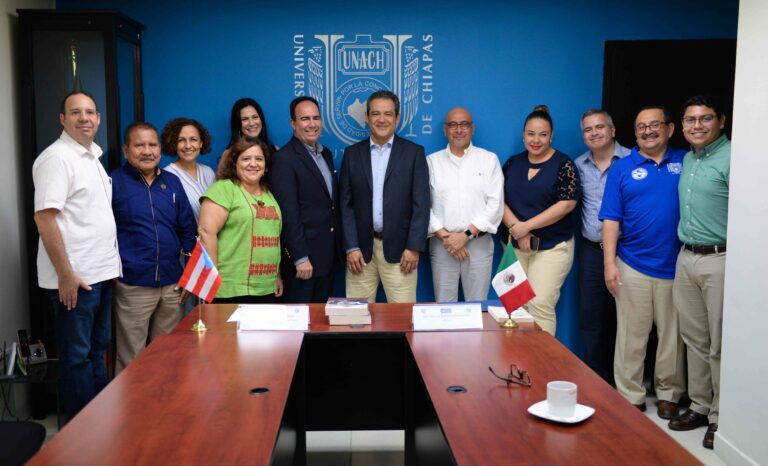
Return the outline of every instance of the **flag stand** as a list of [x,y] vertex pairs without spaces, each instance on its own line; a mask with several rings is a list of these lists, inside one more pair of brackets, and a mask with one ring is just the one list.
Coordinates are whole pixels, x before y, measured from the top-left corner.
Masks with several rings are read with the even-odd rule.
[[198,309],[198,321],[192,326],[191,330],[200,333],[204,332],[208,329],[206,325],[202,320],[202,310],[204,302],[203,302],[202,298],[198,297],[199,302]]
[[519,324],[510,317],[507,318],[499,323],[500,327],[510,329],[518,328]]

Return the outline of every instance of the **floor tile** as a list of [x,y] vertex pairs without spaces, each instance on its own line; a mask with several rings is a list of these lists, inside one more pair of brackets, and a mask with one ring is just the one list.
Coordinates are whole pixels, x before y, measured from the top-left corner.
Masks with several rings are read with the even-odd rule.
[[351,434],[351,446],[353,452],[364,451],[396,451],[403,452],[405,447],[405,432],[402,430],[386,430],[384,431],[353,431]]
[[320,452],[349,452],[351,449],[351,431],[311,431],[307,433],[306,441],[307,443],[307,451]]
[[707,429],[706,427],[702,427],[689,431],[673,431],[668,428],[668,424],[669,420],[665,420],[658,417],[656,406],[656,398],[648,396],[646,403],[647,407],[646,416],[680,444],[700,461],[707,466],[725,466],[725,464],[713,451],[703,447],[702,442]]

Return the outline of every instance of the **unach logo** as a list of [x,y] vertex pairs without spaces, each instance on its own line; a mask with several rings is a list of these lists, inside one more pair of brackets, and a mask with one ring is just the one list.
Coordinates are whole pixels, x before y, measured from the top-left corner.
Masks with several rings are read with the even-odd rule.
[[376,90],[387,89],[397,94],[401,101],[400,120],[397,132],[403,135],[412,137],[432,133],[432,116],[428,109],[433,99],[432,90],[432,57],[433,35],[385,35],[357,34],[350,38],[343,35],[320,34],[307,38],[301,34],[293,36],[293,72],[295,96],[308,95],[318,100],[322,111],[325,129],[345,144],[352,144],[366,138],[369,134],[365,118],[367,97]]

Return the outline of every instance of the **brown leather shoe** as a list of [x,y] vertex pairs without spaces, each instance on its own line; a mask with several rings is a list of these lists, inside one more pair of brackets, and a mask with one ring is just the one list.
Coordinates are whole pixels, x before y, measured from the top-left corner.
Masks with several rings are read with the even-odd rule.
[[633,404],[633,406],[637,408],[639,411],[644,412],[646,411],[646,404],[644,403],[640,404]]
[[657,413],[660,418],[665,419],[671,419],[677,416],[679,412],[678,404],[674,402],[662,400],[659,400],[658,403]]
[[708,424],[708,417],[692,410],[688,409],[685,413],[681,414],[670,421],[668,426],[671,430],[680,431],[689,431]]
[[715,433],[718,429],[718,424],[716,423],[708,424],[708,428],[703,441],[703,446],[708,449],[713,449],[713,445]]

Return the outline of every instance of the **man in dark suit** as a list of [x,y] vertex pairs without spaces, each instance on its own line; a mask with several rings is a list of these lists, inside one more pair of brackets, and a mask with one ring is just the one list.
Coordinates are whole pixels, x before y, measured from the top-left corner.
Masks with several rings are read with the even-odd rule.
[[293,100],[290,105],[290,123],[293,130],[293,137],[274,157],[270,176],[271,188],[280,206],[283,218],[281,271],[284,284],[284,302],[295,303],[325,302],[332,290],[334,263],[340,259],[339,200],[339,190],[331,152],[319,142],[322,125],[318,102],[311,97],[303,96]]
[[346,251],[346,293],[348,297],[366,297],[374,303],[379,282],[383,283],[388,302],[416,302],[417,268],[420,254],[426,250],[428,226],[430,211],[429,176],[423,147],[396,136],[395,132],[399,119],[400,102],[397,96],[389,91],[382,90],[372,93],[366,104],[366,120],[370,129],[370,137],[345,149],[340,182],[344,250]]

